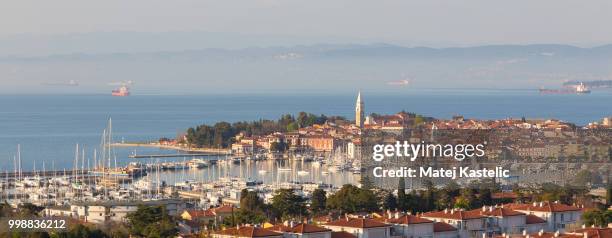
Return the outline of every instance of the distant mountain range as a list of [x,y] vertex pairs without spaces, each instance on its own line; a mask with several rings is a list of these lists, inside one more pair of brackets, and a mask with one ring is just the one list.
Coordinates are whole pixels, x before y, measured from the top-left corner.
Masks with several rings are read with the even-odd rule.
[[547,44],[521,45],[496,45],[469,47],[436,48],[422,47],[406,47],[388,44],[370,44],[366,45],[340,44],[319,44],[315,45],[287,47],[258,47],[238,49],[224,49],[216,48],[170,51],[126,53],[100,53],[96,54],[86,53],[58,54],[33,57],[5,56],[0,57],[2,61],[13,60],[76,60],[99,59],[161,58],[177,60],[209,60],[232,59],[264,59],[287,60],[326,59],[357,58],[377,58],[432,59],[452,59],[465,58],[480,59],[503,58],[546,58],[551,57],[555,58],[612,59],[612,44],[589,48],[584,48],[567,45]]
[[582,83],[588,87],[591,88],[612,88],[612,80],[596,80],[592,81],[569,81],[564,83],[563,86],[576,86]]
[[[90,52],[41,56],[0,56],[0,70],[3,80],[12,84],[13,89],[5,87],[5,91],[25,90],[40,92],[54,92],[59,89],[68,92],[109,92],[108,82],[132,80],[138,83],[133,89],[150,92],[203,92],[230,91],[234,92],[304,90],[319,92],[324,90],[332,92],[365,89],[384,92],[405,90],[412,88],[456,88],[535,89],[543,87],[557,87],[566,82],[606,81],[612,79],[612,45],[584,48],[566,45],[545,44],[531,45],[497,45],[470,47],[433,48],[423,47],[409,47],[387,44],[318,44],[287,47],[256,47],[237,49],[208,48],[204,49],[114,53]],[[79,83],[79,87],[51,88],[48,82],[67,82],[71,80]]]

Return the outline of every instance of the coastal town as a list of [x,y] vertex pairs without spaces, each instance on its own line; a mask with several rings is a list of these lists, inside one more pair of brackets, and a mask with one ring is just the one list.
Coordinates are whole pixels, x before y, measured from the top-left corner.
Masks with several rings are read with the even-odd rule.
[[[239,122],[197,126],[174,138],[163,138],[151,143],[113,143],[112,121],[102,133],[101,147],[88,156],[83,148],[76,147],[73,169],[63,171],[43,170],[23,171],[18,147],[13,172],[5,172],[1,179],[2,219],[13,216],[58,219],[65,219],[71,226],[106,237],[320,237],[324,238],[453,237],[612,237],[612,228],[607,227],[610,220],[611,192],[609,172],[612,153],[612,116],[583,126],[554,119],[506,119],[490,120],[470,119],[458,115],[448,119],[439,119],[402,111],[392,115],[366,114],[364,96],[359,92],[356,99],[354,120],[335,116],[316,115],[303,112],[296,116],[284,115],[277,121]],[[417,182],[403,178],[381,182],[371,178],[371,143],[405,140],[416,142],[429,141],[462,140],[447,133],[464,132],[473,141],[475,131],[487,142],[485,157],[462,162],[485,166],[492,164],[513,170],[512,178],[501,180],[478,179],[472,180],[437,180],[422,178]],[[180,153],[153,155],[131,154],[133,161],[124,166],[119,165],[112,150],[117,147],[135,147],[140,146],[158,147]],[[0,235],[17,234],[25,230],[7,230]],[[159,158],[182,157],[184,159],[160,162]],[[439,165],[446,163],[433,159],[422,163]],[[74,231],[50,230],[51,234]],[[140,162],[137,158],[148,158],[147,162]]]

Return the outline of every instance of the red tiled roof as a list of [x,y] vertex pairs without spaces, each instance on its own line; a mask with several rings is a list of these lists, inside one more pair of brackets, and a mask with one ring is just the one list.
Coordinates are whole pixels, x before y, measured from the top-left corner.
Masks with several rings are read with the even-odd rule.
[[234,210],[233,207],[234,206],[228,205],[224,205],[216,208],[212,208],[212,210],[216,213],[230,213]]
[[584,235],[584,233],[586,233],[586,237],[591,238],[612,238],[612,228],[608,227],[603,228],[595,227],[587,227],[589,228],[585,228],[579,229],[568,233],[585,236]]
[[542,202],[538,202],[540,203],[535,203],[535,205],[531,203],[529,204],[505,204],[504,206],[515,210],[522,211],[529,211],[552,212],[556,212],[575,211],[579,211],[582,209],[581,208],[560,203]]
[[385,227],[390,226],[386,224],[372,219],[358,218],[349,218],[347,219],[339,219],[325,224],[325,225],[332,226],[348,227],[357,228],[370,228],[381,227]]
[[429,218],[427,217],[436,218],[441,218],[457,220],[463,220],[476,219],[485,218],[484,216],[479,213],[481,212],[477,210],[465,211],[457,210],[449,209],[451,210],[438,211],[425,213],[420,216],[422,217]]
[[480,211],[480,214],[486,216],[506,217],[509,216],[516,216],[525,215],[525,213],[519,212],[508,208],[500,207],[493,207],[493,209],[490,208],[485,206],[484,208],[472,210],[475,211]]
[[192,218],[207,217],[214,217],[214,215],[211,210],[186,210],[186,211]]
[[314,217],[313,219],[314,221],[319,222],[328,222],[332,220],[332,217],[328,215],[322,215],[324,216]]
[[494,193],[490,196],[494,199],[517,199],[518,197],[518,195],[516,193],[512,192],[496,192],[498,193]]
[[386,216],[382,215],[381,217],[377,218],[374,219],[374,220],[387,223],[400,224],[415,224],[428,223],[432,223],[433,221],[427,219],[412,215],[404,215],[398,218],[393,217],[391,218],[387,218]]
[[440,232],[455,231],[458,229],[449,224],[442,222],[435,222],[434,225],[434,232]]
[[267,229],[275,231],[302,234],[309,233],[326,232],[330,232],[331,230],[326,228],[308,224],[301,223],[291,227],[280,224],[272,226],[274,227],[267,228]]
[[529,234],[529,237],[534,238],[583,238],[583,236],[582,235],[568,234],[559,234],[556,236],[554,232],[544,232],[540,233],[537,233]]
[[215,232],[214,233],[216,234],[233,236],[244,237],[260,237],[277,236],[282,237],[282,233],[280,233],[265,229],[257,227],[250,227],[242,226],[244,227],[235,228],[231,228]]
[[274,231],[283,232],[291,232],[291,227],[286,226],[282,224],[278,224],[271,227],[267,228],[266,229]]
[[526,216],[526,224],[535,224],[546,223],[546,220],[543,219],[537,216],[529,214],[529,215]]
[[308,233],[327,232],[331,231],[331,230],[326,228],[313,225],[307,224],[302,223],[297,225],[292,228],[293,233],[297,233],[301,234]]
[[332,232],[331,237],[332,238],[356,238],[358,237],[350,233],[343,231],[339,231],[341,232]]

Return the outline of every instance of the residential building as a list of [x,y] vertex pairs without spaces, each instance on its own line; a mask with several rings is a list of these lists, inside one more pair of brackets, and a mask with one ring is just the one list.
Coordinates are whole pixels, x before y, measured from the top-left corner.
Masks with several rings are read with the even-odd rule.
[[352,218],[346,217],[323,224],[322,226],[337,232],[342,231],[347,232],[356,236],[359,238],[390,238],[390,225],[371,219],[365,218]]
[[480,209],[476,209],[475,211],[480,210],[480,214],[487,217],[486,229],[488,236],[493,236],[493,234],[521,234],[526,228],[526,214],[521,212],[515,211],[511,209],[503,207],[484,206]]
[[547,229],[547,221],[535,215],[529,214],[527,215],[526,216],[526,231],[528,234],[535,233],[539,232],[539,231]]
[[443,222],[434,222],[433,227],[434,237],[437,238],[458,238],[459,236],[458,229],[451,225]]
[[529,204],[507,204],[503,206],[526,214],[535,215],[547,221],[547,227],[546,231],[559,231],[563,232],[567,226],[574,225],[580,222],[580,218],[582,214],[582,208],[559,203],[560,202],[536,202]]
[[284,238],[332,238],[332,231],[331,229],[309,224],[301,223],[296,225],[290,224],[285,225],[281,224],[273,226],[267,229],[277,232],[282,233]]
[[375,220],[386,223],[392,225],[391,230],[391,235],[394,236],[408,237],[419,238],[430,238],[434,236],[434,223],[433,221],[416,216],[408,214],[405,215],[398,212],[387,212],[384,217],[376,218]]
[[446,210],[431,212],[423,213],[420,217],[438,222],[444,222],[449,224],[456,228],[457,228],[459,236],[463,238],[472,237],[482,237],[483,234],[486,234],[486,223],[487,217],[482,215],[478,210],[465,211],[456,209],[444,209]]

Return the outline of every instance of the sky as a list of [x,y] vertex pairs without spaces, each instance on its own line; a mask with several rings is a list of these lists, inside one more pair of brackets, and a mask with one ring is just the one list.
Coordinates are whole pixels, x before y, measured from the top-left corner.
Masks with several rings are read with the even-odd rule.
[[[313,80],[324,84],[331,90],[351,90],[375,86],[387,91],[388,82],[408,79],[418,87],[487,87],[530,88],[540,86],[557,86],[564,80],[593,74],[596,79],[612,77],[612,71],[607,61],[583,63],[559,60],[556,64],[547,64],[548,60],[536,61],[510,58],[496,60],[518,62],[501,71],[495,62],[395,62],[347,60],[332,63],[311,62],[307,64],[276,62],[237,62],[213,63],[154,60],[60,60],[47,56],[63,55],[159,52],[175,52],[211,48],[239,49],[243,48],[324,44],[390,44],[408,47],[426,46],[440,48],[508,44],[564,44],[582,47],[593,47],[612,43],[612,31],[608,28],[612,19],[612,0],[515,0],[509,1],[487,0],[379,0],[375,1],[353,0],[247,0],[243,1],[229,0],[103,0],[98,1],[66,0],[41,1],[35,0],[3,1],[0,14],[0,93],[60,92],[107,93],[120,81],[135,81],[134,89],[149,92],[171,91],[175,92],[279,90],[320,90],[317,84],[307,83]],[[473,77],[474,69],[491,68],[485,76]],[[78,82],[79,87],[58,87],[72,81]],[[38,61],[20,61],[24,58],[35,57]]]
[[575,0],[516,0],[508,1],[486,0],[386,0],[374,1],[352,0],[310,0],[306,1],[286,0],[247,0],[243,1],[229,0],[218,1],[202,0],[106,0],[102,1],[58,0],[51,1],[22,0],[4,2],[0,10],[0,36],[31,35],[49,35],[106,32],[213,32],[242,34],[246,36],[276,36],[308,39],[314,41],[338,40],[359,42],[366,41],[392,43],[404,45],[448,46],[467,45],[500,44],[557,43],[590,46],[612,42],[612,32],[606,24],[612,22],[612,1],[606,0],[579,1]]

